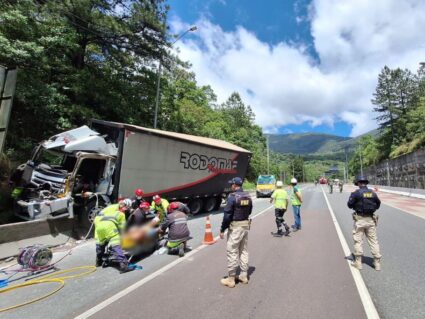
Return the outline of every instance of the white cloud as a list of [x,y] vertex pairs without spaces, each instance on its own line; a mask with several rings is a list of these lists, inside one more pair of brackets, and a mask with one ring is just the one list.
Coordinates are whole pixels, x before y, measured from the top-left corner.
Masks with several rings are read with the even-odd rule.
[[[254,33],[242,27],[237,27],[233,32],[226,32],[205,18],[197,22],[198,29],[196,37],[187,38],[178,43],[181,58],[191,62],[200,84],[210,84],[222,102],[234,91],[238,91],[254,109],[258,124],[271,131],[276,127],[288,124],[299,124],[307,120],[314,126],[322,124],[333,125],[334,121],[341,120],[353,125],[352,136],[358,135],[376,127],[370,99],[376,85],[378,72],[385,64],[391,67],[405,67],[415,70],[424,58],[425,40],[425,0],[376,0],[372,1],[362,0],[313,0],[309,8],[309,17],[314,44],[320,63],[310,57],[304,45],[282,42],[272,46],[259,40]],[[176,18],[172,23],[172,28],[177,32],[183,30],[188,26]]]

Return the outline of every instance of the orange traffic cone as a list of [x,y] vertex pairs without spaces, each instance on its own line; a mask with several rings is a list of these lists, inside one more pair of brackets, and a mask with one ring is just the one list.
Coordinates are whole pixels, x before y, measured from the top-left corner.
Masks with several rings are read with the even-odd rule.
[[215,240],[214,240],[211,228],[210,218],[208,215],[206,218],[206,226],[204,238],[203,244],[206,245],[211,245],[215,243],[217,241]]

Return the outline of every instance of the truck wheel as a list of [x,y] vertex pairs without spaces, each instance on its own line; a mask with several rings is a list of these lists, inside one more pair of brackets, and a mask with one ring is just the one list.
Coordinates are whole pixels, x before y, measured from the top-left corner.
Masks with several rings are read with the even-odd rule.
[[93,222],[95,217],[102,209],[106,207],[106,205],[103,199],[99,196],[98,205],[97,209],[96,206],[96,199],[90,200],[87,204],[82,210],[80,216],[80,224],[83,228],[88,230]]
[[220,210],[222,202],[223,202],[223,198],[221,196],[217,196],[219,197],[216,197],[216,203],[214,209],[214,210],[218,211],[216,210]]
[[217,201],[218,200],[217,197],[210,197],[204,200],[204,208],[207,213],[211,212],[215,209]]
[[192,214],[195,215],[199,213],[202,209],[203,203],[201,199],[194,199],[190,201],[188,206]]

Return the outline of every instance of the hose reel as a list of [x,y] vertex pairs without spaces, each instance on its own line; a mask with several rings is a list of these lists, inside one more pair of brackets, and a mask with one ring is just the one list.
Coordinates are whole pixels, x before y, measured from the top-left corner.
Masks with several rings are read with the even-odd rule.
[[22,248],[19,254],[17,259],[18,263],[25,269],[38,269],[43,268],[49,265],[53,257],[52,251],[48,246],[44,245],[33,245],[26,247]]

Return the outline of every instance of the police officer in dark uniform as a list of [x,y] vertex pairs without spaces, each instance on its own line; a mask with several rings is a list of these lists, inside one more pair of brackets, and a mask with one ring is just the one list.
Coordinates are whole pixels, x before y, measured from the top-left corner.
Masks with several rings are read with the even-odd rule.
[[366,235],[367,240],[374,258],[374,266],[377,271],[381,270],[381,258],[380,249],[377,237],[376,229],[378,218],[379,217],[373,213],[380,208],[381,202],[376,193],[367,187],[369,181],[363,176],[358,176],[354,184],[360,188],[351,194],[347,204],[349,208],[355,211],[353,214],[354,224],[353,236],[354,242],[354,255],[355,259],[351,265],[360,270],[362,269],[362,263],[363,249],[362,245],[363,239],[363,235]]
[[[243,182],[241,178],[236,177],[229,181],[231,185],[233,193],[229,194],[226,207],[224,209],[224,214],[221,227],[220,238],[224,240],[224,233],[227,228],[228,229],[227,242],[228,277],[221,279],[221,284],[230,288],[235,287],[235,280],[237,279],[241,282],[247,284],[248,282],[248,251],[247,247],[248,241],[248,233],[250,226],[250,221],[249,217],[253,209],[252,200],[249,193],[243,191],[242,186]],[[236,278],[236,273],[239,266],[240,268],[240,274],[238,278]]]

